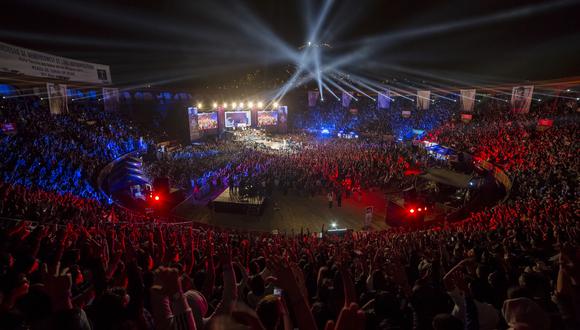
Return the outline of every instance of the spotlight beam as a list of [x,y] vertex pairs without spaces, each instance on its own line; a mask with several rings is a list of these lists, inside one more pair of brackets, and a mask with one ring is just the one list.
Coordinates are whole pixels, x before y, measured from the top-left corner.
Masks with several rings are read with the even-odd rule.
[[345,80],[347,79],[342,79],[338,78],[338,80],[335,74],[334,77],[338,82],[339,84],[341,83],[346,86],[353,89],[357,92],[361,94],[374,101],[375,99],[357,87],[347,81]]
[[355,100],[358,101],[358,99],[353,95],[346,90],[338,84],[334,82],[331,78],[327,77],[323,77],[323,80],[327,81],[329,84],[338,89],[344,93],[348,95]]

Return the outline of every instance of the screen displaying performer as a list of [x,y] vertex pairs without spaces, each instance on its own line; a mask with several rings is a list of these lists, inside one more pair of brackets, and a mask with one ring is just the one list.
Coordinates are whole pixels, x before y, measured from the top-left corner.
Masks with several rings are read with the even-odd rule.
[[278,112],[276,111],[258,111],[258,116],[257,120],[258,124],[258,127],[272,126],[276,126],[278,122]]
[[200,130],[206,130],[217,129],[218,127],[218,117],[217,112],[209,112],[207,113],[198,113],[198,125]]
[[234,112],[225,112],[225,127],[231,128],[236,127],[247,127],[251,125],[251,116],[249,111],[236,111]]

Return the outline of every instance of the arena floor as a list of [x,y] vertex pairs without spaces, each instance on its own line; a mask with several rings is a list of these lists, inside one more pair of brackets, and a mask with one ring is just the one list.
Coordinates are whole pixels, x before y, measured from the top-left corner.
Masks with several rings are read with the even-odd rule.
[[343,199],[341,208],[336,207],[336,201],[332,208],[328,208],[326,197],[321,195],[313,197],[299,196],[295,194],[289,194],[285,196],[277,191],[272,199],[268,201],[262,216],[213,212],[208,206],[197,203],[191,199],[187,200],[174,209],[174,213],[182,217],[193,219],[200,222],[218,226],[246,230],[270,231],[275,230],[283,231],[300,230],[320,231],[323,225],[328,229],[332,222],[336,223],[338,228],[345,228],[358,230],[362,229],[366,206],[374,206],[373,219],[371,228],[375,230],[385,229],[389,227],[384,221],[385,213],[385,200],[382,192],[378,191],[363,192],[360,201],[357,195],[348,199]]

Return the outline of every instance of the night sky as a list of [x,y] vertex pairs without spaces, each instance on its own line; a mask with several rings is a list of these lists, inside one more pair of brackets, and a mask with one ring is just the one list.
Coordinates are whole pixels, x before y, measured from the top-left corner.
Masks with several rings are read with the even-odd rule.
[[[267,0],[245,1],[124,0],[106,1],[17,0],[3,2],[0,14],[0,41],[68,57],[110,65],[114,82],[121,84],[166,81],[162,84],[193,88],[215,88],[258,70],[260,74],[253,81],[258,85],[266,81],[286,79],[293,64],[281,58],[257,36],[274,36],[294,51],[307,41],[307,17],[317,18],[323,1],[298,0],[294,1]],[[531,6],[544,6],[531,14],[474,24],[445,31],[379,41],[372,39],[370,47],[378,48],[369,55],[346,66],[375,79],[388,79],[412,74],[393,69],[394,66],[427,73],[425,80],[430,76],[448,76],[461,81],[515,82],[580,76],[580,1],[441,1],[341,1],[335,0],[321,29],[325,37],[322,41],[333,45],[326,58],[354,52],[371,37],[394,34],[432,26],[442,26],[508,12]],[[312,7],[308,16],[307,3]],[[561,4],[553,8],[548,4]]]

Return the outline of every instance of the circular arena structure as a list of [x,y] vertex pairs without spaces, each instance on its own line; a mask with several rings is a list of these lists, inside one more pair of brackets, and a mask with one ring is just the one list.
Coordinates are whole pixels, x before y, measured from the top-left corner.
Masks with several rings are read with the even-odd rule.
[[580,329],[579,306],[580,252],[578,132],[580,116],[580,31],[576,25],[579,2],[565,1],[499,4],[467,7],[415,2],[346,1],[258,2],[236,1],[110,1],[81,3],[28,1],[3,4],[0,46],[0,329],[307,329]]

